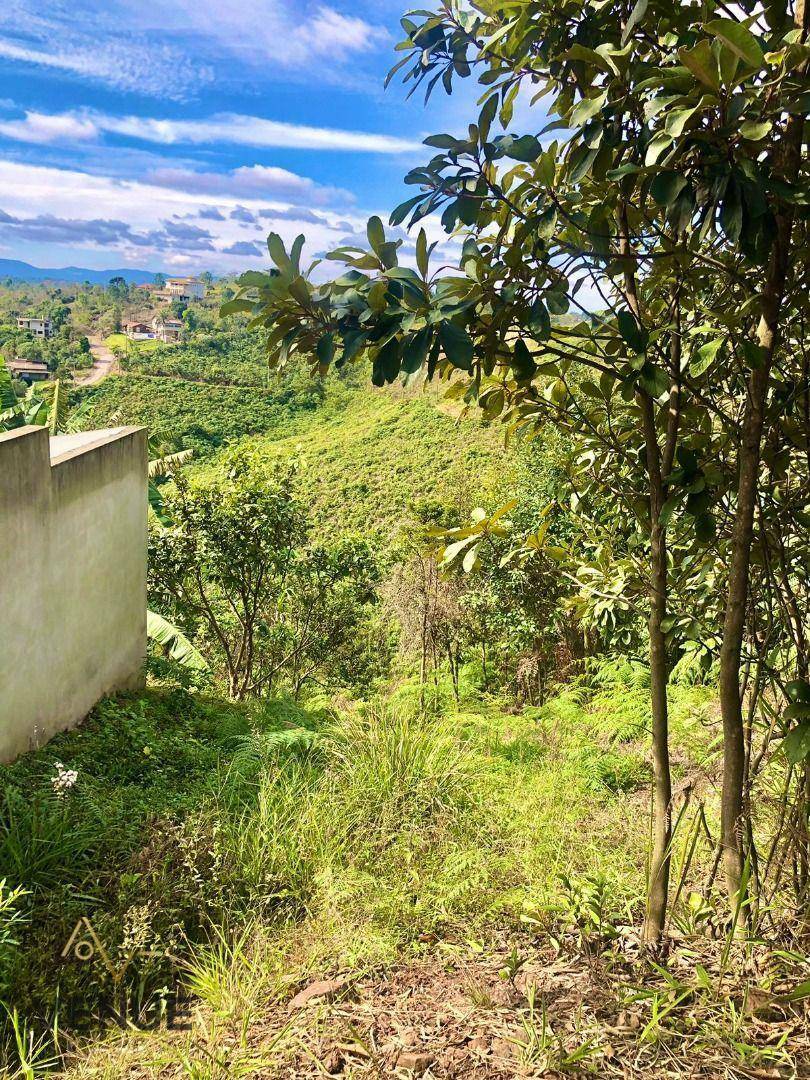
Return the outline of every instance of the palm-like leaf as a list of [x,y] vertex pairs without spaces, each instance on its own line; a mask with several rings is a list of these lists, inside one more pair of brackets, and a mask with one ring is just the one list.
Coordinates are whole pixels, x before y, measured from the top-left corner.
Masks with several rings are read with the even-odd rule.
[[13,386],[10,372],[4,364],[0,364],[0,412],[4,413],[15,408],[18,404],[16,395]]
[[49,401],[48,424],[50,434],[54,435],[65,430],[69,409],[67,394],[60,379],[55,379],[49,392],[50,401]]
[[193,457],[193,449],[188,448],[179,451],[163,455],[159,457],[149,461],[148,472],[150,479],[163,479],[170,476],[174,468],[184,465]]
[[147,611],[147,636],[162,647],[168,656],[183,666],[194,670],[203,671],[208,670],[208,665],[202,655],[180,629],[158,613],[151,611]]

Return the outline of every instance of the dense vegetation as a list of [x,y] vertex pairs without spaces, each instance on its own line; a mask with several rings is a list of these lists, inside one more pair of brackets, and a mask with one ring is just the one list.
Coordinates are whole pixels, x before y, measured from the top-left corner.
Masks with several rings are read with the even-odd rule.
[[[324,285],[301,269],[302,236],[287,250],[276,234],[267,240],[275,270],[242,275],[242,293],[222,310],[249,313],[268,335],[269,355],[278,366],[299,355],[327,370],[370,359],[375,385],[426,375],[455,380],[457,392],[515,430],[539,432],[552,423],[572,439],[571,478],[583,542],[568,553],[545,524],[527,537],[523,556],[552,558],[580,581],[580,616],[615,646],[643,641],[652,677],[654,834],[644,935],[651,945],[664,936],[672,865],[673,790],[669,755],[667,685],[670,671],[686,649],[718,660],[724,759],[720,854],[732,925],[743,926],[756,914],[763,890],[780,889],[781,861],[759,855],[784,843],[798,869],[784,904],[804,906],[810,886],[807,792],[810,788],[810,677],[807,634],[808,371],[805,336],[808,174],[803,113],[795,98],[808,88],[808,19],[803,2],[738,21],[721,5],[705,7],[699,32],[690,9],[638,3],[627,22],[600,6],[563,15],[551,5],[512,12],[485,0],[466,12],[449,3],[405,18],[400,71],[429,97],[440,77],[447,92],[474,72],[485,91],[466,137],[438,134],[425,141],[439,153],[405,179],[421,190],[392,212],[391,225],[441,212],[444,228],[465,233],[459,271],[433,270],[425,228],[417,235],[415,268],[398,265],[399,239],[387,237],[380,218],[369,219],[367,248],[344,247],[329,254],[346,272]],[[494,134],[509,127],[517,94],[536,86],[567,136],[545,148],[536,134]],[[756,773],[777,747],[773,740],[784,738],[784,800],[796,829],[777,818],[775,837],[758,831],[757,813],[774,781]],[[475,570],[489,535],[504,534],[500,513],[447,533],[445,563]],[[598,297],[600,313],[572,325],[553,316],[580,308],[578,294],[586,283]],[[645,596],[645,623],[622,617],[633,601]]]
[[[28,881],[30,892],[10,906],[21,913],[2,973],[5,995],[23,1016],[53,1016],[57,1003],[52,963],[84,916],[118,965],[134,941],[149,954],[123,977],[130,1017],[148,1027],[167,1005],[166,992],[177,978],[205,1004],[191,1031],[118,1038],[79,1057],[70,1076],[125,1075],[146,1058],[159,1070],[204,1069],[213,1049],[219,1063],[206,1076],[236,1075],[239,1068],[290,1076],[298,1044],[262,1022],[266,1011],[309,971],[347,965],[359,971],[421,955],[436,936],[456,946],[470,974],[501,956],[499,928],[521,923],[561,934],[576,926],[582,948],[609,964],[618,929],[638,912],[646,829],[639,808],[648,779],[645,746],[647,680],[642,667],[593,669],[544,705],[507,716],[484,700],[473,670],[465,673],[459,707],[446,678],[439,681],[427,712],[420,709],[418,680],[400,685],[394,696],[335,713],[322,698],[303,708],[284,698],[236,706],[174,689],[103,704],[84,727],[6,769],[5,823],[12,828],[0,850],[1,874]],[[673,737],[684,775],[710,761],[703,725],[711,712],[711,690],[682,686],[673,688]],[[63,963],[58,987],[62,1002],[80,1002],[80,1014],[61,1017],[81,1029],[110,1001],[110,977],[88,964]],[[672,1057],[670,1049],[707,1039],[706,1028],[690,1030],[688,1005],[664,1016],[641,1054],[646,1069]],[[603,1016],[564,1017],[549,1007],[556,1027],[568,1025],[594,1067],[604,1059]],[[684,897],[676,918],[685,933],[712,923],[712,912]],[[792,1051],[751,1044],[748,1060],[790,1064]],[[511,1068],[538,1051],[518,1028]],[[733,1054],[728,1015],[711,1045]],[[773,986],[782,986],[791,965],[784,958],[772,971]],[[72,770],[77,778],[56,797],[53,779]],[[536,1062],[554,1067],[562,1051],[549,1045]],[[522,967],[531,948],[524,939],[511,963]],[[468,1009],[488,1015],[471,988]],[[228,1033],[253,1029],[257,1034],[232,1040]],[[178,971],[177,951],[188,957]],[[40,1061],[52,1051],[43,1042]]]
[[213,329],[198,329],[193,331],[190,340],[172,346],[152,341],[139,345],[127,343],[125,339],[116,343],[122,354],[121,365],[124,371],[145,375],[172,377],[226,386],[264,387],[268,382],[268,371],[261,339],[245,330],[244,326],[235,320],[227,320]]
[[260,434],[287,426],[291,412],[308,412],[316,407],[322,396],[321,388],[310,384],[280,386],[278,390],[209,385],[177,379],[162,379],[152,376],[114,376],[98,385],[79,392],[76,396],[79,403],[87,402],[94,426],[106,426],[121,421],[149,426],[150,430],[171,438],[199,453],[207,453],[242,435]]
[[[45,361],[51,371],[60,376],[89,367],[91,363],[87,338],[83,328],[72,320],[70,304],[74,298],[59,288],[47,289],[40,287],[13,288],[8,286],[0,289],[0,362],[21,359]],[[28,332],[17,327],[17,317],[41,317],[50,319],[54,330],[54,337],[47,339],[38,339]]]

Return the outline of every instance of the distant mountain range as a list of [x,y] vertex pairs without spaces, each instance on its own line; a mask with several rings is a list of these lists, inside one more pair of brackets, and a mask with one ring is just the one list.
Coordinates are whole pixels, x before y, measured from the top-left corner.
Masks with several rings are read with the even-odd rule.
[[96,270],[72,266],[60,268],[39,268],[19,260],[0,259],[0,280],[10,277],[16,280],[35,282],[49,281],[82,283],[87,282],[94,284],[107,285],[112,277],[121,277],[129,284],[149,284],[154,282],[156,272],[129,268],[122,269]]

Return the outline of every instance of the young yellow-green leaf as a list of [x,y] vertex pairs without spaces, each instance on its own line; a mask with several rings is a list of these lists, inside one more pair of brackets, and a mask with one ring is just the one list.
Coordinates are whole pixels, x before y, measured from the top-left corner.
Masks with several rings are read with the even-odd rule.
[[569,127],[577,127],[581,126],[600,112],[606,101],[608,93],[604,92],[592,98],[583,98],[572,110],[569,117]]
[[694,115],[698,111],[699,105],[695,105],[687,108],[673,110],[667,114],[665,122],[665,129],[667,133],[676,138],[680,136],[689,121]]
[[503,410],[505,399],[505,395],[504,390],[500,387],[495,387],[488,390],[479,397],[479,405],[486,420],[493,420],[499,416]]
[[759,141],[766,137],[773,127],[771,121],[756,121],[750,120],[743,123],[740,128],[740,133],[743,138],[752,141]]
[[535,223],[535,233],[539,238],[547,239],[554,235],[558,217],[556,207],[552,205],[538,216]]
[[610,57],[601,54],[592,49],[576,43],[567,52],[561,55],[561,59],[566,59],[580,61],[594,66],[608,74],[619,75],[618,69],[613,61]]
[[648,0],[637,0],[632,10],[623,33],[622,38],[623,43],[628,41],[635,26],[639,24],[646,13],[648,5]]
[[703,374],[714,362],[717,357],[719,352],[723,345],[725,339],[721,337],[707,342],[698,348],[693,355],[689,365],[690,376],[697,377]]
[[379,217],[375,215],[370,218],[367,223],[367,235],[369,243],[375,253],[379,254],[380,250],[385,242],[385,234],[383,225]]
[[667,132],[658,132],[649,143],[646,149],[645,156],[645,165],[648,167],[655,164],[666,150],[672,145],[673,139]]
[[683,48],[678,50],[678,56],[684,66],[702,83],[715,91],[719,90],[720,82],[717,60],[712,51],[710,43],[707,39],[703,39],[691,50]]
[[545,188],[551,188],[554,184],[556,168],[556,142],[551,147],[542,154],[537,163],[537,178],[540,184]]
[[706,31],[719,39],[751,68],[758,69],[764,65],[764,54],[755,36],[742,24],[731,19],[722,18],[708,22],[703,26]]

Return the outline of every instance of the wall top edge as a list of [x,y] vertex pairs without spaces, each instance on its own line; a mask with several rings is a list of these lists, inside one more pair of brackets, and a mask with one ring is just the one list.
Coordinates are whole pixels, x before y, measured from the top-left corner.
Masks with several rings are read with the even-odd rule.
[[46,427],[29,425],[6,432],[0,432],[0,455],[4,447],[28,438],[48,439],[50,463],[52,467],[104,446],[126,438],[146,429],[140,426],[121,426],[72,434],[49,436]]

